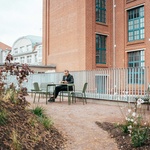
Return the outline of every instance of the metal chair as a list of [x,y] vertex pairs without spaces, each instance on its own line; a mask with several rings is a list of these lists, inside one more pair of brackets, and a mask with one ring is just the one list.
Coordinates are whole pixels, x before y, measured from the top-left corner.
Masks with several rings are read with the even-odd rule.
[[83,104],[86,103],[87,105],[86,95],[86,91],[88,83],[87,82],[85,83],[84,84],[82,91],[79,91],[71,92],[72,97],[72,101],[73,101],[75,97],[75,103],[76,101],[76,97],[81,98],[82,98],[83,102]]
[[43,91],[41,90],[40,90],[38,82],[34,82],[33,85],[34,89],[32,89],[32,91],[34,94],[34,99],[33,103],[35,103],[36,94],[38,93],[39,94],[38,101],[39,102],[41,92]]
[[50,95],[50,93],[47,89],[47,83],[41,83],[40,88],[38,82],[34,82],[33,84],[34,88],[32,91],[35,93],[34,98],[34,99],[33,103],[35,103],[36,94],[39,94],[38,98],[38,102],[39,102],[41,94],[46,94],[46,105],[47,103],[47,95]]
[[[67,91],[60,91],[60,102],[63,101],[64,94],[67,94],[68,98],[68,103],[70,106],[71,102],[71,98],[72,96],[71,95],[72,91],[75,91],[75,85],[73,84],[67,84]],[[74,88],[73,89],[73,90],[70,91],[69,88],[70,87]]]

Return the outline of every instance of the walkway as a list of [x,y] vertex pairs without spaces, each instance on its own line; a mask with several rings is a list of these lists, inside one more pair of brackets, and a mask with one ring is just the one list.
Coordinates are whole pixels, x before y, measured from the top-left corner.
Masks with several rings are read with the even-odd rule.
[[106,122],[117,122],[122,120],[123,118],[120,111],[118,106],[113,105],[113,103],[109,102],[92,101],[92,100],[85,105],[84,106],[82,102],[78,102],[69,106],[66,101],[61,102],[57,101],[54,103],[48,103],[48,105],[45,104],[45,99],[40,100],[40,102],[34,104],[32,103],[33,99],[29,96],[28,95],[27,100],[31,102],[32,106],[31,107],[38,104],[38,105],[43,106],[46,110],[48,116],[51,116],[57,129],[67,136],[68,141],[65,150],[118,150],[117,145],[114,140],[114,139],[109,136],[107,132],[98,127],[95,123],[95,121]]

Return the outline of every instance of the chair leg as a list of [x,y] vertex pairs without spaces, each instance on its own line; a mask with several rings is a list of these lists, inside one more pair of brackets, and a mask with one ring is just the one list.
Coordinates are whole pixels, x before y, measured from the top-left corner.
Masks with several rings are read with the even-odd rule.
[[35,103],[36,93],[36,91],[34,95],[34,99],[33,103]]
[[46,105],[47,103],[47,92],[46,94]]
[[68,96],[69,104],[71,104],[71,100],[72,102],[71,97],[71,96],[70,92],[68,92]]
[[38,103],[40,99],[40,94],[39,92]]
[[86,94],[84,94],[85,102],[87,104]]
[[72,103],[75,103],[76,101],[76,99],[75,94],[72,94]]
[[83,104],[84,106],[84,100],[83,95],[82,93],[82,98]]
[[62,91],[60,91],[60,103],[62,100]]

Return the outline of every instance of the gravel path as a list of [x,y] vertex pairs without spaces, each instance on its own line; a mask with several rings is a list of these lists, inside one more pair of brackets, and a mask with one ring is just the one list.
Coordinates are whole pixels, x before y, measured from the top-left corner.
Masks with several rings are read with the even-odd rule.
[[122,116],[120,111],[118,107],[112,104],[108,104],[111,102],[105,102],[90,100],[89,99],[88,104],[84,105],[83,104],[83,103],[78,101],[77,103],[70,105],[69,106],[66,100],[62,102],[57,101],[54,103],[48,103],[48,105],[45,104],[45,99],[41,99],[39,103],[32,104],[33,98],[29,97],[28,95],[27,100],[32,103],[31,108],[32,107],[39,105],[45,108],[46,110],[47,115],[50,116],[53,120],[56,128],[64,134],[67,138],[68,139],[65,150],[118,150],[117,145],[114,140],[114,139],[109,136],[107,132],[98,127],[95,123],[96,121],[105,122],[116,122],[121,121]]

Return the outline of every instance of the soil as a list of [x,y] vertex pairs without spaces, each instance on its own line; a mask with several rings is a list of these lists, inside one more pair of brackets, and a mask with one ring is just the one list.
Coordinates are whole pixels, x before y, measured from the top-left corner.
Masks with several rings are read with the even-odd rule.
[[[7,120],[7,124],[3,126],[0,124],[0,150],[15,150],[15,145],[12,141],[12,133],[16,132],[17,134],[16,138],[19,144],[18,145],[24,150],[105,150],[150,150],[150,138],[145,145],[139,148],[134,148],[130,143],[130,137],[122,132],[120,128],[113,125],[116,123],[122,120],[122,116],[120,114],[120,110],[117,106],[106,103],[99,101],[88,101],[88,105],[83,105],[83,102],[78,102],[69,106],[67,101],[60,102],[59,99],[54,103],[48,103],[48,105],[45,104],[45,99],[40,99],[40,102],[33,104],[33,98],[29,96],[27,98],[30,103],[30,107],[26,107],[25,105],[16,105],[6,102],[0,101],[0,109],[5,108],[8,112],[9,119]],[[46,110],[48,117],[52,117],[54,122],[54,126],[50,130],[46,130],[38,121],[35,124],[36,116],[28,109],[38,105],[41,106]],[[34,121],[34,125],[30,123]],[[149,110],[147,113],[149,117]]]
[[[134,145],[131,145],[131,137],[127,134],[122,132],[121,128],[118,128],[120,127],[114,125],[113,123],[106,122],[100,123],[102,122],[96,122],[97,125],[104,130],[108,132],[111,138],[115,138],[116,143],[117,141],[118,147],[119,149],[124,150],[150,150],[150,138],[146,141],[145,145],[141,146],[142,147],[138,147],[136,148],[132,146]],[[150,133],[149,134],[150,136]]]
[[30,110],[26,110],[26,108],[24,104],[20,105],[13,104],[9,102],[0,101],[0,112],[3,108],[4,109],[6,110],[8,115],[8,119],[5,125],[0,125],[0,150],[21,150],[19,149],[28,150],[60,150],[64,148],[64,144],[66,140],[63,136],[54,126],[47,130],[44,127],[40,122],[38,122],[36,117]]

